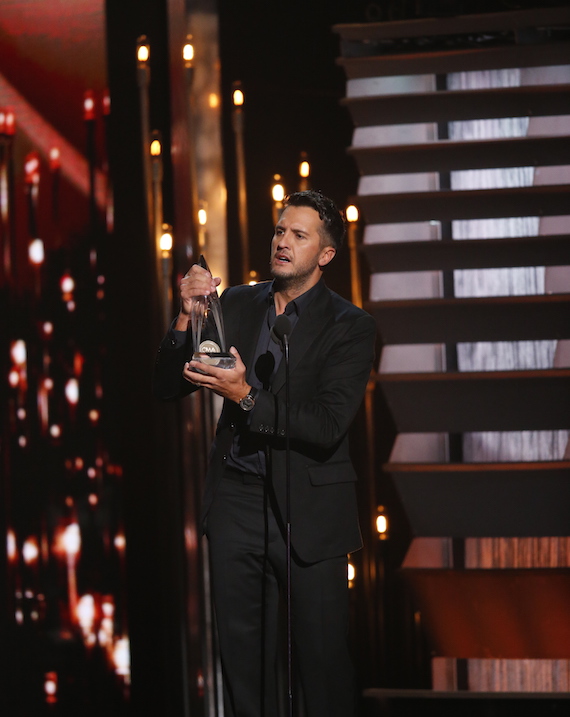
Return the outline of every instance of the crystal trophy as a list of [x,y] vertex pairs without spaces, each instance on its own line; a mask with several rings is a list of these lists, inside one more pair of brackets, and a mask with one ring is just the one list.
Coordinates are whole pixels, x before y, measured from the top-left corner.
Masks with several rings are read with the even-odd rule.
[[[221,304],[216,291],[206,296],[195,297],[192,305],[191,322],[193,353],[192,359],[201,363],[226,369],[235,368],[235,357],[226,350],[224,328]],[[210,271],[205,258],[201,254],[198,264],[203,268]]]

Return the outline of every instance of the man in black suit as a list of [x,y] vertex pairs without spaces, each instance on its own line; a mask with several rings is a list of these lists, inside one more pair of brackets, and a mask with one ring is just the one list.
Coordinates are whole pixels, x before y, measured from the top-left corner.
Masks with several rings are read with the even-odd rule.
[[186,362],[185,340],[194,299],[214,292],[221,281],[196,264],[180,282],[181,312],[159,348],[155,378],[155,392],[161,399],[172,399],[203,386],[225,398],[207,476],[203,507],[204,528],[209,541],[212,583],[224,678],[226,714],[232,717],[278,717],[275,674],[279,592],[286,583],[286,520],[285,369],[281,346],[270,335],[276,317],[284,313],[290,321],[290,448],[291,604],[294,666],[301,679],[306,717],[350,717],[354,712],[353,676],[346,640],[348,620],[347,554],[361,547],[354,482],[357,478],[349,457],[347,432],[361,402],[373,362],[376,329],[373,318],[327,288],[321,274],[341,246],[345,232],[343,219],[331,200],[312,190],[289,195],[271,243],[270,268],[274,281],[227,289],[221,297],[227,339],[237,363],[232,370],[199,365],[205,373],[197,373],[195,361]]

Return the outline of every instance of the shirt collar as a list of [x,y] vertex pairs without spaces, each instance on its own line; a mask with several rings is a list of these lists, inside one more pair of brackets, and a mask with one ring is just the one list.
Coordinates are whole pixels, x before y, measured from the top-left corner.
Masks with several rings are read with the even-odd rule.
[[[284,313],[287,315],[291,315],[294,311],[299,317],[303,311],[311,302],[314,296],[318,291],[324,279],[321,277],[315,285],[292,301],[287,304]],[[272,305],[274,302],[274,282],[273,280],[268,296],[268,300]]]

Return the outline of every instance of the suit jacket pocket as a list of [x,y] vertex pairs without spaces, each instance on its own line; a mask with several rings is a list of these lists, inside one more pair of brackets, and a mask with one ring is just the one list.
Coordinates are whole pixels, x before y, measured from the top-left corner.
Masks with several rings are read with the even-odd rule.
[[329,463],[313,465],[308,466],[308,472],[311,483],[314,486],[330,485],[339,483],[354,482],[358,479],[351,461],[343,461],[341,462]]

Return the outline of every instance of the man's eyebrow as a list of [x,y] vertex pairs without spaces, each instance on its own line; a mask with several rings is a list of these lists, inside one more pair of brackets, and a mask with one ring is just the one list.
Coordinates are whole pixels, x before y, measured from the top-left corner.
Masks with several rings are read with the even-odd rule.
[[288,227],[286,227],[281,223],[277,223],[275,227],[275,230],[281,229],[282,230],[286,230],[284,229],[289,228],[292,232],[297,233],[303,233],[301,234],[307,235],[311,232],[308,230],[301,228],[297,228],[293,225]]

